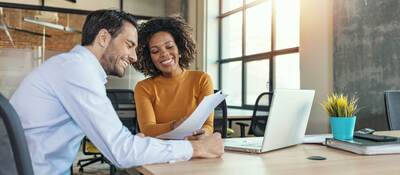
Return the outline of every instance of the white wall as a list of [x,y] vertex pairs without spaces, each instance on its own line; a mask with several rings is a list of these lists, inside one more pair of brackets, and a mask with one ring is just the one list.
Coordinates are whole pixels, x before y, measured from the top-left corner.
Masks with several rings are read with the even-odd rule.
[[25,76],[31,72],[39,63],[39,58],[37,52],[37,50],[28,48],[24,49],[2,48],[0,51],[0,93],[4,95],[6,98],[10,98],[18,86]]
[[323,110],[320,103],[325,100],[327,96],[333,90],[333,8],[333,0],[302,0],[301,3],[300,14],[301,12],[300,21],[300,83],[302,89],[316,89],[316,94],[307,129],[307,133],[328,133],[329,131],[328,115]]
[[205,45],[206,37],[205,33],[206,27],[205,28],[206,22],[204,16],[205,16],[206,10],[205,6],[206,4],[206,0],[195,0],[197,1],[190,0],[186,0],[184,1],[188,1],[188,23],[193,29],[193,37],[197,45],[198,52],[195,59],[190,68],[192,69],[205,71],[204,61]]
[[148,16],[157,17],[161,16],[165,16],[165,6],[166,0],[124,0],[123,5],[124,11],[137,15]]
[[129,89],[133,90],[137,83],[145,78],[143,74],[137,71],[131,66],[130,66],[128,70],[126,72],[125,76],[121,78],[113,76],[108,76],[107,81],[106,88],[111,89]]
[[[137,15],[146,16],[150,16],[154,17],[161,16],[165,16],[165,0],[124,0],[124,11]],[[112,76],[109,76],[108,81],[106,85],[107,88],[114,89],[131,89],[133,90],[136,85],[138,81],[142,80],[145,78],[142,73],[138,72],[132,67],[130,67],[125,76],[121,78]]]
[[68,1],[61,0],[45,0],[45,6],[55,7],[62,8],[66,8],[84,10],[88,10],[93,11],[91,10],[106,9],[119,9],[120,7],[120,1],[118,0],[77,0],[76,4]]

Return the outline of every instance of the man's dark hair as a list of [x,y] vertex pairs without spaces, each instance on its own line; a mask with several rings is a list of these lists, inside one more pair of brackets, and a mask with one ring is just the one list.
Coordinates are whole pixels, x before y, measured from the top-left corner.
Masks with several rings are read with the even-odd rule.
[[116,37],[121,31],[120,31],[124,22],[128,22],[135,26],[137,29],[137,23],[133,15],[132,14],[114,10],[96,10],[98,11],[94,11],[87,16],[82,30],[82,39],[81,43],[83,47],[84,46],[92,44],[95,38],[101,29],[106,29],[110,34],[112,38]]

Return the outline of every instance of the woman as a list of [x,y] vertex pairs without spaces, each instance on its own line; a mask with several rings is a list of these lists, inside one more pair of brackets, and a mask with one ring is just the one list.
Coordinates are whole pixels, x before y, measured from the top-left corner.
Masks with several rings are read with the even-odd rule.
[[[150,77],[138,83],[135,88],[135,101],[139,125],[142,133],[148,136],[154,137],[172,130],[185,120],[195,109],[204,97],[213,93],[213,85],[210,76],[204,72],[187,70],[191,62],[195,59],[196,47],[190,33],[191,28],[179,17],[166,17],[162,18],[155,18],[141,25],[139,28],[138,60],[134,65],[135,69]],[[210,135],[213,131],[213,118],[214,114],[212,113],[204,124],[200,133],[204,135]]]

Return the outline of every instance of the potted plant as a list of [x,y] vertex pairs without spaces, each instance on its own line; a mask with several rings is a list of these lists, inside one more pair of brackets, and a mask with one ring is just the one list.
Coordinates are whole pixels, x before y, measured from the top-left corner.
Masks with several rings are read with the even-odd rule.
[[346,96],[342,94],[332,94],[328,96],[327,101],[323,102],[322,105],[325,111],[329,114],[330,118],[330,123],[331,129],[333,136],[333,138],[341,140],[351,140],[353,137],[354,130],[356,119],[356,113],[358,112],[358,108],[357,103],[358,99],[354,97],[350,99]]

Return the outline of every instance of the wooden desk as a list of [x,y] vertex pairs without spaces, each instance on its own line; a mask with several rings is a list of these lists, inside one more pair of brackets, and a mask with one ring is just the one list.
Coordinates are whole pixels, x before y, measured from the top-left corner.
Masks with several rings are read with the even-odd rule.
[[[336,175],[340,174],[353,175],[389,175],[400,174],[400,154],[386,155],[365,156],[330,148],[324,146],[311,144],[302,144],[288,148],[261,154],[250,154],[235,152],[226,152],[221,159],[196,159],[189,161],[170,164],[165,164],[145,165],[136,169],[145,175],[168,175],[175,174],[184,175],[188,174],[199,175],[241,175],[245,174],[254,175],[262,174],[267,175],[275,174],[284,175],[306,175],[313,174]],[[326,157],[327,160],[318,161],[316,160],[308,160],[307,157],[316,155]],[[400,131],[392,131],[390,132],[381,132],[386,135],[400,136]]]

